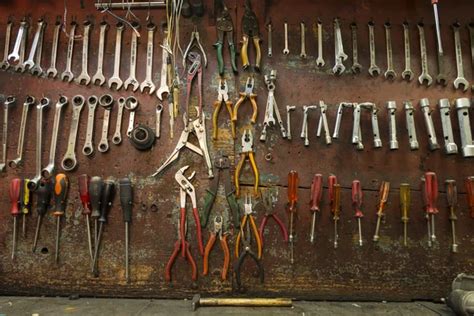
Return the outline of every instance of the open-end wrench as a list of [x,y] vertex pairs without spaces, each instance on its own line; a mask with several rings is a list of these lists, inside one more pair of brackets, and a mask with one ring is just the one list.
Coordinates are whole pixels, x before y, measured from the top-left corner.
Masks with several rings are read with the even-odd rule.
[[458,154],[458,149],[457,145],[454,140],[453,132],[450,113],[451,109],[451,105],[449,99],[445,98],[439,100],[438,107],[439,105],[441,119],[443,134],[445,142],[445,150],[446,154]]
[[350,24],[351,30],[352,39],[353,55],[353,64],[351,68],[352,72],[355,74],[360,73],[362,69],[362,65],[359,63],[358,58],[358,44],[357,29],[358,31],[357,24],[354,22]]
[[169,57],[169,50],[170,50],[167,36],[167,32],[165,32],[163,41],[162,50],[162,61],[160,79],[160,86],[158,90],[157,91],[157,96],[161,102],[162,99],[163,101],[163,96],[170,93],[170,90],[167,83],[168,81],[167,75],[168,71]]
[[41,66],[42,55],[43,45],[44,34],[44,30],[46,26],[46,23],[45,23],[40,34],[37,46],[36,53],[34,59],[34,64],[32,68],[31,67],[30,72],[32,75],[41,77],[43,74],[43,70]]
[[[470,37],[471,57],[471,65],[473,68],[474,70],[474,22],[472,22],[468,24],[468,28]],[[474,83],[471,87],[471,90],[474,91]]]
[[60,96],[58,101],[55,106],[55,110],[53,126],[50,148],[49,157],[49,162],[47,166],[42,170],[42,176],[45,178],[50,178],[55,170],[55,158],[56,154],[57,142],[59,130],[59,126],[61,119],[62,108],[64,108],[68,103],[68,98],[64,96]]
[[136,109],[137,109],[139,105],[138,101],[135,97],[131,96],[126,99],[125,108],[130,112],[129,117],[129,121],[127,131],[126,133],[129,138],[132,132],[135,127],[135,117]]
[[389,22],[384,23],[386,42],[387,64],[387,69],[385,73],[384,74],[385,78],[389,80],[393,80],[395,79],[397,75],[394,69],[393,62],[392,40],[391,39],[391,23]]
[[287,139],[290,140],[292,139],[291,130],[291,112],[295,110],[296,108],[296,106],[292,106],[288,105],[286,106],[287,116]]
[[8,130],[8,123],[9,119],[8,118],[9,108],[15,105],[16,103],[16,98],[13,96],[7,96],[3,103],[4,103],[4,115],[2,129],[2,158],[0,162],[0,172],[1,172],[5,171],[7,163],[7,152]]
[[82,40],[83,44],[82,51],[82,69],[81,74],[75,79],[76,83],[86,85],[86,86],[90,84],[91,79],[88,73],[88,64],[89,38],[91,27],[91,22],[87,19],[83,24],[84,30]]
[[268,38],[268,51],[267,55],[268,57],[272,57],[272,50],[273,52],[272,45],[272,24],[271,20],[270,20],[267,26]]
[[112,109],[114,100],[112,96],[108,94],[107,94],[100,96],[99,102],[100,106],[104,109],[103,123],[101,140],[98,147],[98,151],[104,153],[108,151],[109,147],[108,139],[108,135],[110,116]]
[[35,98],[31,96],[27,96],[25,101],[23,104],[22,114],[19,133],[17,149],[17,156],[18,157],[13,160],[9,161],[9,167],[11,168],[15,168],[21,165],[22,161],[23,149],[25,136],[26,126],[28,115],[29,110],[31,106],[35,104]]
[[424,23],[420,21],[417,25],[417,27],[419,32],[420,50],[421,60],[421,64],[422,72],[418,79],[420,85],[426,84],[426,86],[430,86],[432,84],[433,80],[431,76],[429,75],[428,60],[426,44],[424,28]]
[[97,70],[95,74],[92,78],[92,80],[93,84],[101,86],[105,83],[106,79],[103,73],[103,62],[105,47],[105,39],[108,27],[109,27],[108,23],[106,21],[102,21],[100,25],[99,45],[98,49],[98,53]]
[[46,24],[43,19],[39,19],[37,23],[37,28],[34,36],[29,55],[27,59],[23,64],[23,65],[27,70],[32,68],[35,64],[35,59],[36,53],[39,45],[40,39],[42,42],[43,36],[44,28]]
[[10,44],[11,35],[11,31],[13,24],[13,22],[9,19],[7,23],[5,38],[4,53],[4,55],[3,59],[0,63],[0,69],[5,70],[7,70],[10,66],[8,59]]
[[333,73],[336,75],[341,75],[345,70],[346,69],[343,63],[343,61],[347,59],[347,55],[342,51],[341,53],[341,49],[343,49],[342,40],[342,38],[340,32],[339,21],[336,17],[336,19],[334,19],[334,29],[335,59],[335,64],[333,68]]
[[306,26],[304,21],[303,20],[300,24],[301,38],[301,45],[300,56],[301,58],[305,58],[307,57],[306,48],[306,41],[305,36],[306,30]]
[[376,55],[375,34],[375,25],[373,21],[369,21],[368,23],[369,37],[370,57],[370,66],[368,70],[370,76],[374,77],[380,75],[381,71],[379,67],[376,64]]
[[318,19],[317,26],[317,30],[318,50],[318,56],[316,62],[317,67],[321,68],[322,67],[326,64],[325,63],[323,56],[323,28],[322,21]]
[[14,66],[14,70],[17,72],[24,73],[26,69],[24,66],[24,62],[26,53],[26,50],[28,35],[29,24],[27,23],[24,31],[22,35],[22,39],[21,41],[19,53],[19,59],[18,63]]
[[320,137],[323,129],[324,129],[325,139],[326,144],[329,145],[332,143],[331,135],[329,129],[327,118],[327,104],[324,103],[324,101],[320,101],[319,104],[320,113],[320,117],[317,130],[317,137]]
[[46,70],[46,77],[55,79],[58,73],[56,66],[58,48],[60,31],[62,26],[62,23],[60,18],[59,17],[56,21],[54,29],[52,45],[51,56],[50,67]]
[[27,185],[32,192],[36,190],[42,177],[41,156],[42,158],[42,142],[43,120],[43,114],[44,110],[50,106],[50,99],[43,97],[40,101],[36,106],[36,168],[36,172],[34,178],[29,181]]
[[288,34],[288,24],[286,20],[284,23],[284,45],[285,45],[283,50],[283,54],[285,55],[289,55],[290,51],[289,51]]
[[414,116],[415,113],[414,108],[412,102],[409,101],[405,101],[404,104],[405,113],[406,121],[406,126],[409,138],[409,143],[411,151],[412,150],[418,150],[419,148],[419,144],[417,138],[416,128]]
[[427,133],[428,135],[429,149],[432,151],[439,149],[439,145],[437,140],[436,133],[431,115],[433,111],[430,106],[429,100],[426,98],[424,98],[420,100],[420,106],[422,111],[424,115],[424,119]]
[[11,66],[12,65],[22,64],[22,61],[20,59],[20,48],[22,44],[25,45],[27,28],[28,28],[28,23],[25,18],[20,22],[20,26],[17,35],[13,50],[8,56],[8,62]]
[[315,105],[311,105],[313,106],[303,106],[304,117],[303,118],[302,130],[300,136],[303,140],[304,138],[304,144],[305,146],[309,146],[308,126],[308,115],[309,110],[313,110],[317,109],[317,106]]
[[456,55],[457,74],[457,78],[455,79],[454,84],[455,89],[460,89],[464,91],[464,92],[468,90],[469,86],[469,82],[465,78],[464,73],[462,49],[459,29],[461,26],[459,22],[455,22],[452,26],[454,34],[454,38]]
[[116,124],[116,128],[112,139],[112,143],[116,145],[119,145],[122,141],[121,129],[122,123],[123,111],[126,103],[126,99],[124,97],[120,97],[118,100],[118,108]]
[[339,18],[335,18],[337,19],[334,19],[334,25],[335,33],[337,41],[338,48],[337,51],[337,57],[343,62],[347,60],[349,55],[345,54],[343,44],[342,35]]
[[163,106],[161,103],[156,106],[156,119],[155,130],[155,134],[156,138],[160,138],[161,130],[161,118],[163,110]]
[[414,76],[414,74],[411,68],[411,48],[409,30],[409,24],[406,20],[404,23],[403,21],[404,39],[404,43],[405,65],[405,69],[402,73],[402,79],[406,80],[407,81],[412,81]]
[[94,124],[95,118],[95,113],[97,106],[98,102],[98,98],[94,95],[90,96],[89,96],[86,102],[88,109],[88,116],[85,141],[82,152],[86,156],[90,156],[92,155],[94,151],[93,142]]
[[136,67],[137,55],[138,37],[138,33],[140,29],[140,24],[134,20],[131,25],[132,25],[132,32],[131,43],[130,50],[131,48],[130,57],[130,62],[129,77],[125,80],[124,85],[124,89],[127,90],[129,86],[132,86],[132,90],[134,92],[138,89],[140,84],[136,78]]
[[62,169],[65,171],[71,171],[75,169],[77,165],[77,162],[75,150],[78,131],[80,116],[83,106],[85,102],[85,98],[81,95],[75,95],[72,100],[72,110],[73,112],[71,122],[71,126],[69,135],[68,140],[68,144],[66,152],[61,163]]
[[146,75],[145,80],[141,83],[140,88],[140,92],[141,90],[142,94],[147,87],[149,90],[149,94],[153,94],[156,88],[154,83],[152,79],[153,59],[154,34],[156,29],[156,25],[151,22],[147,25],[147,45],[146,68]]
[[119,91],[123,84],[123,82],[120,77],[121,50],[122,42],[122,37],[125,26],[122,22],[118,22],[116,25],[116,37],[115,46],[114,65],[114,69],[112,77],[110,77],[108,81],[108,85],[111,90],[114,85],[116,86],[115,90]]
[[391,150],[395,150],[399,148],[399,145],[397,137],[396,118],[396,116],[397,106],[395,101],[388,101],[387,104],[389,123],[389,146]]
[[61,74],[61,80],[64,81],[70,82],[74,79],[74,75],[72,72],[72,63],[74,47],[75,36],[75,32],[77,25],[76,21],[72,21],[70,25],[70,30],[69,34],[67,54],[66,65],[65,71]]

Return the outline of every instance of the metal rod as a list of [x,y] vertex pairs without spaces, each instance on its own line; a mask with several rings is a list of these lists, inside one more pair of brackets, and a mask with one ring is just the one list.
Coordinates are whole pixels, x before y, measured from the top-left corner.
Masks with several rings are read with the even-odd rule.
[[126,3],[122,2],[99,2],[95,3],[95,8],[99,10],[110,9],[119,9],[124,10],[142,8],[163,8],[166,6],[166,2],[167,1],[163,0],[162,1],[158,1],[138,2],[130,2]]

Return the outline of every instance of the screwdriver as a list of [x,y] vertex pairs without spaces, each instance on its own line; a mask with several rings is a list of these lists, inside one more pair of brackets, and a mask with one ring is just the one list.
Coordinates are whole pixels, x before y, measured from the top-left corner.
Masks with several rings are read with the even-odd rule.
[[377,213],[377,217],[378,215],[375,233],[373,239],[374,243],[378,241],[380,237],[379,234],[381,219],[385,216],[384,211],[385,206],[388,199],[390,184],[389,182],[383,181],[381,184],[379,191],[379,203]]
[[91,261],[93,261],[93,254],[91,236],[90,221],[91,207],[90,202],[89,187],[90,177],[86,174],[82,174],[78,176],[78,185],[80,198],[82,205],[82,213],[86,218],[86,224],[88,241],[88,245]]
[[92,272],[94,276],[98,276],[97,266],[98,258],[98,254],[103,231],[103,226],[107,221],[108,212],[110,207],[112,203],[114,192],[114,182],[112,178],[109,178],[104,181],[103,186],[100,203],[100,216],[98,219],[99,225],[99,231],[97,237],[97,243],[95,249],[94,255]]
[[[337,223],[339,219],[340,207],[340,186],[336,190],[337,178],[334,174],[328,177],[329,200],[330,202],[330,209],[333,214],[334,226],[334,248],[336,249],[338,245]],[[339,191],[337,192],[338,198],[337,196],[338,200],[336,200],[336,192],[334,191]]]
[[51,198],[51,183],[47,180],[42,180],[39,185],[35,192],[36,196],[37,203],[36,208],[38,216],[34,240],[32,251],[35,252],[37,245],[42,219],[48,210]]
[[400,183],[400,201],[401,215],[401,219],[403,223],[404,228],[403,229],[404,233],[403,234],[403,243],[406,248],[407,244],[407,226],[409,219],[409,213],[411,201],[411,197],[410,184],[406,183],[402,183],[401,185]]
[[55,176],[54,185],[54,210],[53,214],[56,218],[56,234],[55,257],[55,262],[58,263],[59,259],[59,249],[60,229],[61,217],[64,216],[67,205],[67,197],[69,186],[69,181],[66,175],[62,173],[60,173]]
[[468,205],[470,209],[470,214],[471,218],[474,218],[474,176],[471,176],[465,179],[465,184],[466,194],[468,201]]
[[129,224],[132,219],[133,197],[132,187],[131,182],[129,178],[124,178],[119,181],[119,186],[120,190],[119,190],[121,206],[123,213],[123,220],[125,224],[125,270],[126,282],[128,283],[130,282],[129,273]]
[[436,204],[438,197],[438,186],[437,177],[434,172],[426,172],[422,180],[423,188],[423,192],[428,232],[428,246],[431,247],[433,242],[436,238],[435,231],[435,220],[434,215],[438,213],[438,210]]
[[21,183],[21,179],[19,178],[14,178],[11,180],[9,194],[11,204],[11,208],[10,210],[13,217],[13,231],[12,250],[12,254],[11,259],[13,260],[15,256],[16,245],[17,225],[17,218],[20,213],[19,206],[20,191]]
[[98,223],[98,219],[100,216],[101,199],[104,185],[102,177],[95,176],[90,179],[89,188],[89,192],[91,208],[91,213],[90,217],[94,220],[94,251],[97,247]]
[[292,265],[294,262],[294,219],[297,209],[296,205],[298,198],[297,194],[298,184],[298,173],[293,170],[289,172],[288,179],[288,199],[289,223],[289,232],[290,254],[290,261]]
[[457,201],[457,188],[455,180],[446,180],[445,182],[446,190],[447,202],[449,209],[449,219],[451,223],[452,235],[452,245],[451,250],[453,253],[457,253],[457,247],[458,247],[455,230],[455,223],[457,219],[456,213]]
[[20,210],[22,214],[22,234],[23,238],[26,238],[26,217],[29,212],[31,207],[30,190],[28,187],[29,179],[23,179],[21,184],[20,191]]
[[353,180],[352,185],[352,203],[355,213],[355,217],[357,218],[358,224],[359,246],[363,245],[362,235],[361,222],[361,218],[364,216],[362,211],[361,210],[363,195],[360,182],[359,180]]
[[314,244],[315,235],[316,217],[318,212],[319,214],[320,210],[320,205],[319,207],[322,197],[322,175],[320,174],[315,174],[312,181],[311,188],[311,197],[310,206],[311,206],[310,210],[312,214],[312,219],[310,237],[310,242]]

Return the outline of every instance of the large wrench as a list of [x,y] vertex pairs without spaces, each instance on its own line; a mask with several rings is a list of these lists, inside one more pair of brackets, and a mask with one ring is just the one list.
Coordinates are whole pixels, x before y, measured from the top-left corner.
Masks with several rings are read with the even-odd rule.
[[134,122],[136,110],[138,108],[139,104],[136,98],[132,96],[126,99],[125,108],[130,112],[129,117],[129,122],[126,134],[129,138],[132,132],[135,127],[135,123]]
[[347,55],[343,52],[343,48],[341,32],[340,31],[339,20],[336,18],[334,21],[334,30],[335,58],[335,65],[333,68],[333,73],[336,75],[341,75],[345,70],[346,69],[343,63],[343,61],[347,59]]
[[462,89],[464,92],[468,90],[469,86],[469,82],[465,79],[464,73],[462,49],[461,45],[460,34],[459,30],[461,25],[457,22],[452,25],[452,26],[454,34],[455,48],[456,54],[457,76],[457,77],[454,82],[454,85],[455,89]]
[[132,37],[131,41],[130,64],[130,73],[128,78],[124,83],[124,89],[127,90],[129,86],[132,86],[132,91],[135,91],[134,92],[138,89],[140,84],[136,78],[136,65],[137,57],[138,33],[140,29],[140,24],[134,21],[135,22],[132,22]]
[[148,37],[147,44],[146,69],[146,76],[145,80],[141,83],[140,87],[140,91],[143,93],[146,88],[149,88],[149,94],[153,94],[156,88],[153,82],[152,78],[153,58],[153,47],[154,35],[156,28],[155,24],[150,22],[147,26],[147,33]]
[[353,64],[351,68],[352,72],[356,74],[361,72],[362,66],[359,62],[358,59],[358,45],[357,28],[357,24],[354,22],[350,24],[351,30],[352,39],[353,53]]
[[67,52],[66,67],[65,71],[61,74],[61,80],[64,81],[70,82],[74,79],[74,74],[72,72],[72,63],[74,47],[75,36],[75,32],[77,25],[78,24],[74,21],[70,23],[71,28],[69,34],[68,47]]
[[14,159],[9,162],[9,167],[14,168],[18,167],[22,162],[23,148],[25,136],[26,126],[29,109],[35,102],[35,98],[31,96],[27,96],[23,106],[21,121],[17,149],[17,158]]
[[283,50],[283,54],[285,55],[289,55],[290,51],[289,51],[288,34],[288,24],[285,20],[284,25],[284,45],[285,45]]
[[27,69],[32,69],[35,64],[35,57],[38,50],[40,41],[42,42],[43,38],[43,34],[45,25],[46,25],[43,19],[39,19],[37,23],[37,28],[33,40],[29,55],[27,59],[23,64],[24,68]]
[[88,115],[86,135],[85,141],[82,152],[85,156],[89,156],[92,155],[94,151],[93,142],[94,123],[95,119],[95,113],[98,102],[98,99],[94,94],[87,99]]
[[369,35],[370,59],[370,66],[368,70],[369,74],[373,77],[378,76],[381,72],[380,68],[376,65],[376,56],[375,35],[375,25],[373,21],[369,21],[368,23]]
[[405,65],[405,69],[401,74],[403,79],[407,81],[412,81],[414,76],[414,74],[411,68],[411,49],[410,40],[409,29],[409,25],[407,21],[406,20],[403,24],[404,36],[404,43]]
[[418,79],[420,85],[426,84],[426,86],[430,86],[432,84],[433,80],[431,76],[429,75],[428,60],[426,45],[425,34],[424,29],[424,25],[421,21],[417,25],[419,33],[420,47],[421,60],[422,72]]
[[46,26],[46,23],[45,23],[40,34],[37,47],[36,52],[34,59],[34,64],[32,68],[30,69],[30,73],[35,76],[42,76],[43,74],[43,70],[41,66],[42,55],[43,45],[44,34],[44,30]]
[[51,141],[50,147],[49,158],[49,162],[47,166],[42,170],[42,176],[45,178],[50,178],[55,170],[55,159],[57,143],[58,136],[59,130],[59,126],[61,119],[62,108],[68,104],[68,98],[64,96],[61,96],[55,106],[55,111]]
[[92,80],[93,84],[101,86],[105,83],[106,80],[104,75],[103,74],[103,61],[105,46],[105,37],[107,32],[108,26],[107,22],[106,21],[102,21],[100,25],[100,31],[99,44],[98,53],[97,70],[95,74],[92,78]]
[[107,94],[100,96],[99,102],[100,106],[104,109],[103,123],[102,134],[101,140],[98,147],[99,152],[100,152],[104,153],[108,151],[109,147],[108,139],[108,135],[110,116],[111,111],[113,106],[113,102],[114,100],[112,96],[108,94]]
[[112,141],[115,145],[119,145],[122,141],[121,131],[123,112],[126,103],[126,99],[124,97],[120,97],[118,100],[118,109],[115,132],[113,136]]
[[82,69],[81,73],[76,79],[76,83],[80,84],[89,85],[91,79],[88,73],[88,56],[89,38],[91,27],[91,22],[87,20],[86,20],[83,25],[84,25],[84,31],[82,41],[83,41],[82,56]]
[[393,80],[395,79],[397,75],[394,69],[393,62],[392,40],[391,39],[391,23],[387,21],[384,25],[386,38],[386,42],[387,64],[387,69],[385,73],[384,74],[385,78],[389,80]]
[[112,89],[113,85],[117,85],[115,90],[119,91],[123,84],[123,82],[120,78],[120,69],[121,55],[122,37],[125,26],[122,22],[118,22],[116,25],[116,40],[115,45],[114,66],[114,70],[113,74],[111,78],[109,78],[108,83],[109,88]]
[[10,66],[10,64],[8,62],[8,57],[10,45],[11,31],[13,24],[14,23],[10,20],[8,20],[6,30],[5,41],[4,52],[4,56],[2,61],[0,64],[0,69],[5,70],[7,70]]
[[321,68],[322,67],[325,65],[325,62],[323,58],[323,28],[322,21],[318,19],[317,25],[318,43],[318,56],[316,62],[317,67]]
[[25,58],[28,33],[29,24],[26,24],[25,30],[24,31],[22,35],[22,38],[20,46],[19,55],[19,60],[14,69],[17,72],[24,73],[26,69],[24,66],[24,62]]
[[51,59],[50,66],[47,70],[46,72],[46,76],[52,78],[56,78],[58,72],[56,66],[58,48],[60,31],[62,26],[61,20],[58,18],[55,24],[53,38],[52,44]]
[[15,105],[16,103],[16,98],[13,96],[8,96],[4,101],[4,117],[3,122],[2,143],[2,159],[0,162],[0,172],[1,172],[5,171],[7,162],[7,152],[8,130],[8,118],[9,108]]
[[72,116],[71,127],[68,140],[68,146],[65,154],[62,161],[61,166],[62,164],[62,169],[66,171],[70,171],[74,170],[77,165],[77,161],[75,151],[77,137],[80,118],[81,111],[85,102],[85,98],[80,95],[75,95],[72,100],[72,108],[73,112]]
[[26,39],[26,35],[25,37],[27,31],[28,23],[24,18],[20,23],[20,26],[18,31],[16,40],[14,45],[13,50],[8,56],[8,63],[11,65],[16,65],[20,63],[20,46],[25,43]]
[[160,78],[160,86],[157,92],[157,97],[161,100],[159,101],[163,100],[163,96],[170,93],[170,91],[167,83],[168,81],[167,76],[168,70],[167,72],[168,67],[169,55],[169,45],[167,35],[165,32],[164,37],[162,51],[162,64]]

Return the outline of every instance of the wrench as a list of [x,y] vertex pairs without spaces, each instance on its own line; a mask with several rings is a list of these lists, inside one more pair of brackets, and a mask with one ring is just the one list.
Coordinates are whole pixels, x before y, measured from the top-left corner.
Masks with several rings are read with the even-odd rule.
[[309,146],[308,127],[308,114],[309,110],[313,110],[317,109],[317,106],[315,105],[311,105],[313,106],[303,106],[303,109],[304,113],[302,129],[300,137],[303,139],[304,139],[304,144],[305,146]]
[[59,38],[60,32],[62,25],[60,18],[58,18],[55,24],[53,38],[52,44],[51,59],[50,67],[48,68],[46,72],[46,76],[52,78],[56,78],[58,72],[56,67],[57,55],[58,48],[59,42]]
[[41,32],[40,37],[38,41],[38,44],[34,61],[34,66],[30,69],[30,73],[35,76],[42,76],[43,74],[43,70],[41,66],[42,55],[43,45],[44,34],[44,30],[46,26],[46,23],[45,23]]
[[43,97],[40,101],[36,106],[36,172],[35,177],[28,182],[27,186],[31,191],[35,191],[38,186],[42,176],[41,160],[42,150],[42,141],[43,119],[43,113],[45,109],[49,108],[50,104],[50,99]]
[[123,110],[126,103],[126,99],[124,97],[120,97],[118,100],[118,110],[116,123],[116,127],[112,141],[115,145],[119,145],[122,141],[121,131],[123,112]]
[[347,55],[342,51],[341,53],[342,43],[342,38],[340,33],[339,20],[336,18],[334,21],[334,33],[335,41],[334,39],[335,47],[335,65],[333,68],[333,73],[336,75],[340,75],[345,71],[345,67],[343,63],[343,61],[347,59]]
[[306,48],[306,42],[305,38],[306,28],[305,22],[304,21],[300,23],[301,37],[301,49],[300,56],[301,58],[305,58],[307,57]]
[[[471,65],[474,69],[474,22],[470,22],[468,26],[470,38],[471,50]],[[471,87],[471,90],[474,91],[474,83]]]
[[93,142],[94,122],[95,118],[95,113],[98,102],[98,99],[94,94],[87,99],[88,115],[87,128],[85,141],[82,152],[86,156],[90,156],[92,155],[94,151]]
[[285,20],[284,25],[284,45],[285,45],[283,50],[283,54],[285,55],[289,55],[290,51],[289,53],[288,35],[288,24]]
[[47,166],[42,170],[42,176],[45,178],[50,178],[55,170],[55,159],[58,135],[59,130],[59,126],[61,118],[62,108],[68,104],[68,98],[64,96],[60,96],[60,97],[55,107],[55,111],[53,127],[50,147],[49,158],[49,162]]
[[430,107],[429,100],[426,98],[424,98],[420,100],[420,106],[422,111],[424,115],[424,119],[427,132],[428,135],[429,147],[431,151],[437,150],[440,147],[437,141],[436,133],[431,115],[433,111]]
[[28,58],[23,64],[23,66],[26,70],[31,69],[32,69],[35,64],[35,59],[36,53],[38,50],[40,41],[42,42],[43,38],[44,28],[46,24],[45,23],[43,19],[39,19],[37,23],[37,27],[36,32],[34,36],[33,41]]
[[320,113],[320,117],[317,130],[317,137],[321,136],[322,129],[324,129],[326,145],[330,145],[332,142],[327,119],[327,114],[326,116],[327,110],[327,104],[326,104],[322,101],[319,102]]
[[445,142],[445,150],[446,154],[458,154],[458,149],[456,142],[455,144],[454,138],[451,120],[450,111],[451,105],[449,99],[444,98],[439,100],[439,107],[440,111],[443,134]]
[[337,52],[337,56],[342,62],[347,60],[349,55],[345,54],[343,46],[342,35],[340,26],[340,22],[338,18],[337,17],[334,21],[335,35],[336,35],[338,47]]
[[161,103],[156,106],[156,121],[155,134],[156,138],[160,138],[161,126],[161,118],[163,109],[163,105]]
[[432,84],[433,80],[431,76],[429,74],[427,53],[425,36],[424,29],[424,25],[421,21],[417,25],[419,33],[420,46],[421,62],[422,68],[422,72],[418,79],[420,85],[426,84],[426,86],[430,86]]
[[136,98],[132,96],[126,99],[126,101],[125,108],[129,111],[130,111],[128,128],[127,129],[127,135],[129,138],[135,126],[134,122],[136,109],[138,108],[139,104]]
[[322,39],[323,32],[323,28],[322,21],[318,19],[317,25],[318,41],[318,57],[316,61],[317,67],[322,68],[325,64],[325,62],[323,58],[323,37]]
[[458,98],[455,102],[455,107],[458,115],[458,119],[463,157],[474,157],[474,144],[472,136],[471,127],[470,122],[469,111],[471,104],[470,98]]
[[116,85],[116,91],[120,90],[123,84],[122,80],[120,78],[120,67],[121,55],[122,37],[123,31],[125,27],[123,23],[119,21],[116,25],[116,40],[115,45],[114,66],[114,70],[113,74],[111,78],[109,78],[108,83],[109,88],[112,89],[113,85]]
[[387,106],[389,117],[389,144],[390,150],[395,150],[399,148],[399,144],[397,138],[396,117],[397,106],[395,101],[389,101],[387,102]]
[[104,153],[108,151],[109,147],[108,140],[108,134],[110,115],[113,106],[113,102],[114,100],[112,96],[108,94],[104,94],[106,95],[101,96],[99,100],[99,102],[100,106],[104,108],[103,126],[102,131],[102,137],[98,147],[99,152],[100,152]]
[[74,46],[75,36],[75,32],[77,25],[78,24],[74,21],[70,24],[71,28],[69,34],[68,46],[67,53],[66,67],[65,71],[61,74],[61,80],[64,81],[70,82],[73,80],[74,76],[71,69],[72,69],[72,63]]
[[351,68],[352,72],[355,74],[357,74],[361,72],[362,66],[359,62],[358,59],[358,47],[357,28],[357,24],[354,22],[350,24],[352,37],[353,55],[353,64]]
[[62,169],[66,171],[70,171],[74,170],[77,165],[77,161],[75,151],[77,137],[80,118],[81,111],[85,102],[85,98],[80,95],[75,95],[72,100],[72,109],[73,111],[71,123],[71,127],[68,140],[68,146],[65,154],[62,161],[61,166],[62,164]]
[[412,150],[418,150],[419,148],[419,144],[417,138],[416,128],[414,116],[414,108],[411,101],[405,101],[404,104],[406,120],[407,130],[409,138],[409,143],[411,151]]
[[27,96],[23,106],[21,121],[19,134],[18,141],[17,154],[17,158],[14,159],[9,162],[9,167],[11,168],[15,168],[19,166],[22,162],[23,148],[26,128],[26,124],[28,115],[29,108],[35,103],[35,98],[31,96]]
[[286,106],[287,114],[287,139],[290,140],[292,139],[291,130],[291,111],[294,111],[296,108],[296,106],[292,106],[288,105]]
[[76,83],[80,84],[89,85],[91,79],[88,73],[88,56],[89,38],[91,27],[91,22],[87,20],[86,20],[83,25],[84,25],[84,31],[82,41],[83,41],[82,56],[82,69],[81,74],[75,79]]
[[395,79],[397,75],[395,71],[394,72],[393,59],[392,45],[391,34],[391,23],[387,21],[384,25],[386,38],[386,42],[387,62],[387,69],[385,73],[384,74],[385,78],[389,80],[393,80]]
[[130,73],[128,78],[124,83],[124,89],[127,90],[129,86],[132,86],[132,91],[135,91],[134,92],[138,89],[140,84],[136,78],[136,67],[137,53],[138,37],[138,33],[140,29],[140,24],[135,21],[133,22],[132,23],[132,37],[131,41],[130,64]]
[[404,36],[404,42],[405,64],[405,69],[402,73],[402,78],[407,81],[409,82],[413,80],[414,74],[412,70],[411,69],[411,48],[410,41],[409,28],[409,24],[406,20],[403,24]]
[[23,33],[19,52],[19,60],[17,64],[14,69],[17,72],[24,73],[26,69],[24,66],[24,62],[25,58],[28,33],[29,24],[26,24],[26,27]]
[[105,83],[106,80],[104,75],[103,74],[103,61],[105,46],[105,38],[107,31],[108,27],[109,27],[106,21],[102,21],[100,25],[100,31],[99,44],[98,53],[97,70],[95,74],[92,78],[92,80],[93,84],[101,86]]
[[267,26],[268,28],[268,57],[272,57],[272,24],[271,20],[270,20]]
[[454,36],[456,56],[457,74],[457,78],[455,79],[454,84],[455,89],[461,89],[465,92],[467,91],[469,87],[469,83],[465,78],[464,73],[462,49],[461,45],[460,34],[459,30],[461,25],[459,25],[461,24],[457,22],[452,25]]
[[361,110],[362,109],[368,110],[371,114],[371,118],[373,139],[374,148],[378,148],[382,147],[382,142],[380,138],[378,119],[377,115],[378,111],[377,107],[374,103],[368,102],[363,103],[359,103],[355,104],[354,109],[354,119],[352,139],[352,143],[357,145],[357,149],[362,150],[364,147],[362,143],[361,130],[360,122]]
[[333,134],[332,138],[337,139],[339,138],[339,132],[342,120],[342,116],[345,108],[349,109],[353,109],[354,108],[354,104],[353,103],[345,102],[341,102],[338,107],[335,125]]
[[145,80],[141,83],[140,87],[140,91],[143,93],[146,88],[149,88],[149,94],[153,94],[156,88],[153,82],[152,78],[153,58],[153,47],[154,35],[156,28],[155,24],[150,22],[147,26],[147,32],[148,36],[147,45],[146,70],[146,76]]
[[376,65],[376,56],[375,35],[375,25],[373,21],[369,21],[368,25],[369,33],[369,37],[370,57],[370,66],[368,70],[370,76],[374,77],[379,76],[381,72],[380,68]]
[[162,48],[162,62],[160,82],[160,86],[157,92],[157,96],[161,102],[162,99],[163,101],[163,96],[170,93],[169,86],[168,88],[167,81],[167,73],[169,58],[169,45],[167,35],[165,31],[164,38]]
[[3,122],[2,143],[2,159],[0,163],[0,172],[1,172],[5,171],[7,162],[7,151],[8,129],[8,116],[9,108],[15,105],[16,103],[16,98],[13,96],[8,96],[4,101],[4,118]]
[[24,19],[20,22],[20,26],[14,46],[12,53],[8,56],[7,60],[10,65],[15,65],[20,64],[20,46],[24,45],[26,38],[26,34],[28,26],[28,22]]
[[11,31],[13,24],[14,23],[10,20],[8,20],[6,30],[5,41],[4,52],[4,56],[2,61],[0,64],[0,69],[5,70],[7,70],[10,66],[10,64],[8,62],[8,57],[10,45]]

